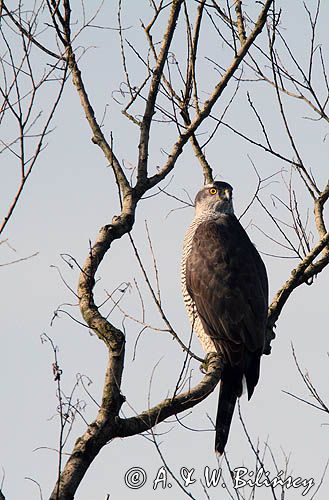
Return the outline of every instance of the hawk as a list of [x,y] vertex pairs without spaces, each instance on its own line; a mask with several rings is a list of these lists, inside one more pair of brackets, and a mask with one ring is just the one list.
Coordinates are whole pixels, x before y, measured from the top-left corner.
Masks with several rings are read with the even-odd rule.
[[220,455],[224,451],[237,398],[241,396],[245,382],[249,400],[259,379],[260,359],[264,349],[268,302],[268,283],[266,269],[258,252],[234,214],[232,199],[232,186],[225,182],[216,181],[203,187],[197,194],[195,201],[195,216],[186,233],[184,241],[182,265],[182,288],[184,301],[193,330],[198,337],[206,354],[213,352],[220,354],[224,362],[221,380],[216,421],[215,451]]

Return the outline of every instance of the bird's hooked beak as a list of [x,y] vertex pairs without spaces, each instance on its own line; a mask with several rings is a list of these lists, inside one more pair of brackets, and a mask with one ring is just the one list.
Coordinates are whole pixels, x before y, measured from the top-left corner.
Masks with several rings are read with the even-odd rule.
[[223,198],[229,201],[230,199],[231,201],[231,191],[229,189],[225,189],[223,194]]

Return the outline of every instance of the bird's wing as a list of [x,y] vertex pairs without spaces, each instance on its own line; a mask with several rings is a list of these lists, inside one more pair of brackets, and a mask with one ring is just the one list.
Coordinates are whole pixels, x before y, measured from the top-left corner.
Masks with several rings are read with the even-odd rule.
[[186,263],[186,282],[188,291],[194,301],[205,331],[211,338],[232,365],[239,365],[246,350],[251,353],[255,352],[260,356],[263,350],[268,301],[268,287],[265,267],[257,251],[237,219],[232,215],[224,214],[215,220],[201,223],[197,229],[193,239],[192,248]]

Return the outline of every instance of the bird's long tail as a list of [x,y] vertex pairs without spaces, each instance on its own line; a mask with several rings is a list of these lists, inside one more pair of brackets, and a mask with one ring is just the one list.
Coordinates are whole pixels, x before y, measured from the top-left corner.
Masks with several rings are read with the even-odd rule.
[[215,448],[216,453],[220,455],[223,453],[225,446],[227,442],[231,423],[237,398],[236,392],[232,388],[231,384],[226,381],[222,381],[220,387],[219,397],[218,402],[218,407],[216,421]]

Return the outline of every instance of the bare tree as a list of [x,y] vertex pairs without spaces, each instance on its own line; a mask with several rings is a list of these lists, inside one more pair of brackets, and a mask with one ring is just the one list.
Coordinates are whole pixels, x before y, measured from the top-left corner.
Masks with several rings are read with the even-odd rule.
[[[189,142],[199,163],[205,182],[213,180],[213,169],[206,157],[207,146],[226,128],[241,137],[241,145],[245,141],[286,164],[288,173],[283,171],[263,177],[257,172],[258,184],[255,194],[242,216],[257,202],[265,211],[273,227],[265,234],[289,256],[297,259],[297,263],[274,297],[269,308],[266,354],[270,354],[274,330],[284,306],[294,290],[303,284],[311,284],[329,262],[329,235],[324,216],[324,208],[329,196],[329,183],[323,185],[314,175],[314,166],[304,159],[286,108],[286,99],[295,99],[313,114],[309,118],[328,122],[328,83],[323,50],[315,39],[321,4],[319,0],[314,12],[305,7],[311,29],[309,58],[306,66],[299,62],[285,36],[281,19],[283,14],[273,0],[266,0],[248,11],[240,0],[230,3],[202,0],[191,2],[180,0],[150,2],[147,21],[142,22],[146,46],[143,54],[126,37],[123,22],[123,2],[119,0],[117,16],[124,80],[119,91],[112,96],[123,104],[122,113],[138,130],[136,169],[129,173],[116,154],[113,136],[105,132],[101,117],[95,112],[84,72],[80,68],[80,59],[85,53],[78,44],[80,35],[88,28],[94,27],[102,6],[89,16],[83,3],[80,10],[68,0],[39,1],[30,11],[19,0],[14,8],[7,2],[1,2],[2,16],[1,35],[6,48],[1,57],[4,83],[0,90],[3,100],[1,120],[14,120],[18,130],[16,136],[2,141],[4,151],[10,152],[21,169],[19,185],[2,224],[4,229],[16,206],[26,182],[42,150],[45,138],[66,82],[74,84],[89,126],[93,143],[101,150],[114,175],[121,209],[108,225],[101,228],[80,270],[77,294],[82,319],[88,327],[104,344],[108,357],[101,403],[96,417],[76,442],[64,466],[61,441],[57,481],[50,499],[72,499],[92,462],[104,446],[114,438],[131,436],[152,430],[155,425],[200,403],[214,390],[220,380],[222,360],[215,356],[209,362],[204,377],[194,386],[183,392],[175,388],[173,395],[133,417],[124,418],[119,414],[126,397],[120,392],[124,366],[126,334],[101,312],[94,295],[96,276],[105,255],[110,253],[113,242],[128,234],[167,332],[173,336],[189,357],[199,359],[173,329],[163,308],[159,287],[153,289],[131,235],[140,201],[159,192],[171,195],[161,184],[174,169]],[[270,129],[249,93],[257,86],[269,86],[273,91],[273,99],[281,116],[287,147],[276,146],[270,136]],[[245,100],[260,131],[261,139],[225,121],[229,108],[241,87],[251,89],[245,94]],[[171,145],[161,166],[152,167],[150,146],[155,125],[163,128],[169,125]],[[285,198],[271,198],[285,212],[284,221],[262,197],[263,189],[272,179],[273,175],[279,176],[286,191]],[[34,112],[39,89],[51,82],[56,88],[56,94],[40,127],[40,115]],[[225,48],[225,63],[209,58],[203,45],[208,29],[213,29],[213,42]],[[201,90],[199,77],[202,66],[200,60],[215,68],[216,80],[211,88]],[[33,57],[41,58],[48,69],[36,78]],[[145,74],[138,82],[129,62],[133,56]],[[310,201],[303,202],[303,206],[313,205],[313,215],[301,208],[305,192]],[[54,371],[55,379],[60,382],[60,369],[55,358]],[[322,75],[321,89],[313,77],[315,70]],[[21,51],[14,52],[12,39],[21,42]],[[178,37],[184,38],[184,51],[179,45]],[[47,26],[46,35],[39,32],[42,25]],[[39,129],[31,134],[31,128],[38,125]],[[61,424],[62,431],[68,421],[64,419]],[[225,94],[229,89],[232,95],[229,99]],[[142,327],[148,326],[142,318]]]

